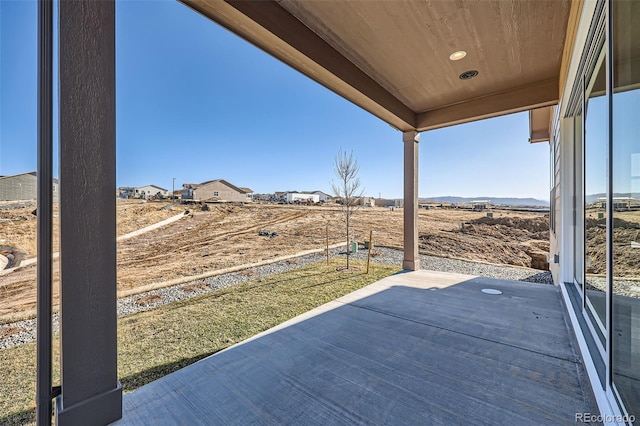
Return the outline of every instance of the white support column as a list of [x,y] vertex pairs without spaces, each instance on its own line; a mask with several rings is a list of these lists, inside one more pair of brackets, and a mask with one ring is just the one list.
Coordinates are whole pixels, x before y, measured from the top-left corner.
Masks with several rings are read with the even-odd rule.
[[406,270],[420,270],[418,248],[418,147],[420,136],[418,132],[412,131],[403,132],[404,158],[404,254],[403,268]]

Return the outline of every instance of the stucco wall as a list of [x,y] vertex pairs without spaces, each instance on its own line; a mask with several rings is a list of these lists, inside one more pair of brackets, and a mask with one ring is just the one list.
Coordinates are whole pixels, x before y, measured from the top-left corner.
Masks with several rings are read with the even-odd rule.
[[221,182],[213,182],[200,186],[194,192],[194,199],[199,200],[208,200],[212,199],[217,200],[221,200],[235,202],[250,202],[251,198],[247,196],[247,194],[240,193]]
[[[37,177],[31,174],[20,174],[22,175],[11,176],[0,179],[0,201],[32,200],[37,198]],[[59,186],[58,182],[53,184],[53,201],[58,203]]]
[[146,194],[147,197],[151,197],[155,196],[158,192],[163,196],[167,196],[169,195],[169,191],[167,190],[163,190],[159,188],[150,185],[146,185],[146,186],[136,188],[139,192],[139,194]]

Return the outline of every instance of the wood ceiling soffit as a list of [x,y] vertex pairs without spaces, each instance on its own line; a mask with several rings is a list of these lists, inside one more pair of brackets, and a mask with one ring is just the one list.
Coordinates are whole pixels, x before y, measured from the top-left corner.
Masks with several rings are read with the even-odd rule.
[[[549,79],[557,76],[560,68],[570,2],[565,0],[527,1],[488,0],[481,2],[465,0],[456,1],[362,2],[333,2],[294,0],[279,0],[280,4],[340,53],[414,111],[426,111]],[[470,69],[477,69],[480,73],[479,79],[461,85],[458,75]],[[449,60],[449,54],[462,47],[468,52],[467,58],[459,62]]]
[[[325,3],[311,2],[304,0],[277,0],[279,4],[347,59],[411,109],[415,111],[415,105],[411,105],[411,99],[403,95],[401,83],[399,88],[397,82],[409,74],[422,74],[420,70],[416,70],[410,67],[400,66],[396,63],[393,68],[397,70],[398,76],[390,78],[397,83],[393,85],[384,73],[367,59],[367,49],[371,46],[376,46],[376,53],[391,50],[397,51],[401,48],[394,44],[393,32],[406,25],[406,22],[398,22],[394,15],[385,15],[385,22],[376,22],[375,31],[359,32],[359,23],[370,29],[372,24],[365,13],[357,16],[358,23],[354,22],[354,14],[345,13],[345,9],[358,9],[362,12],[382,6],[386,7],[384,2],[368,2],[366,8],[358,7],[363,3],[354,2],[350,4],[343,2],[339,13],[333,13],[334,3]],[[343,32],[335,32],[334,25],[343,29],[348,28],[352,33],[358,33],[357,37],[350,37]],[[416,40],[403,40],[402,49],[409,50],[412,56],[416,54],[415,49],[407,49],[407,44]],[[401,3],[388,2],[396,9],[400,9]],[[331,11],[324,7],[317,7],[328,5]]]
[[[405,93],[406,88],[388,88],[384,83],[385,79],[378,75],[371,76],[343,52],[345,46],[336,48],[319,32],[300,20],[288,10],[291,2],[285,2],[287,9],[273,0],[257,1],[229,0],[178,0],[186,5],[231,31],[312,79],[400,130],[427,130],[534,108],[557,103],[559,90],[559,75],[563,50],[559,46],[555,72],[550,68],[551,62],[542,68],[538,80],[521,79],[519,86],[514,85],[519,81],[505,81],[507,75],[517,75],[517,70],[503,74],[498,83],[492,83],[482,89],[468,87],[464,95],[448,89],[439,97],[433,87],[427,85],[412,93],[413,103],[403,101],[409,94]],[[416,114],[410,106],[417,103],[433,106],[417,110],[427,111]],[[563,12],[570,13],[569,2],[564,2]],[[555,87],[556,93],[550,95],[548,87]],[[500,75],[486,71],[482,76]],[[496,2],[493,7],[503,8],[502,3]],[[500,13],[513,13],[509,8]],[[434,80],[433,84],[442,89],[441,85]],[[459,83],[456,73],[454,82]],[[562,33],[563,42],[567,35]],[[408,66],[408,71],[416,67]]]
[[568,19],[562,59],[560,72],[559,97],[561,97],[568,77],[569,67],[579,25],[580,17],[583,6],[584,0],[572,0]]
[[179,0],[184,4],[217,23],[312,79],[373,114],[400,130],[414,130],[416,116],[413,111],[342,55],[276,2],[272,0],[259,1],[213,0]]
[[424,131],[498,116],[557,104],[559,98],[558,79],[552,79],[534,84],[452,105],[420,113],[417,117],[417,131]]

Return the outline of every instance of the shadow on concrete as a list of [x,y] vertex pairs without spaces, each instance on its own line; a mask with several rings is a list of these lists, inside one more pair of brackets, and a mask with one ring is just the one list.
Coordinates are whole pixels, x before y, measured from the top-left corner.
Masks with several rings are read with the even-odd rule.
[[183,368],[212,355],[217,352],[211,352],[209,353],[201,354],[188,358],[184,358],[172,363],[165,364],[148,369],[135,374],[120,378],[124,393],[125,392],[129,392]]

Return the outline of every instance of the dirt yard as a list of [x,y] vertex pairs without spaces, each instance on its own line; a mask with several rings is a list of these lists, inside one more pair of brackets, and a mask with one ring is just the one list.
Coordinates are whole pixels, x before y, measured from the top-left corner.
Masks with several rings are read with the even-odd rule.
[[[305,250],[324,248],[328,231],[330,245],[344,241],[344,228],[341,209],[337,206],[307,207],[303,206],[212,204],[209,211],[201,211],[200,206],[173,206],[169,209],[163,209],[166,203],[141,203],[119,202],[118,207],[118,236],[189,210],[191,215],[162,228],[118,243],[118,291],[126,291],[150,284],[292,254]],[[420,249],[422,253],[480,261],[543,268],[548,246],[548,216],[535,213],[519,213],[495,210],[493,218],[488,218],[486,213],[455,210],[419,210]],[[35,309],[36,266],[29,266],[0,277],[0,324],[32,315]],[[361,208],[353,217],[353,234],[358,241],[368,240],[369,231],[374,231],[373,244],[402,248],[403,211],[399,209]],[[0,222],[0,245],[22,250],[27,258],[35,256],[36,222],[32,207],[0,211],[0,218],[26,218]],[[263,231],[271,236],[258,235]],[[53,299],[59,296],[56,288]],[[54,271],[59,268],[55,262]]]
[[[36,257],[37,246],[36,235],[37,222],[35,212],[36,206],[31,206],[12,209],[0,210],[0,246],[11,247],[25,254],[24,259]],[[161,221],[177,214],[185,209],[181,206],[173,206],[163,210],[167,203],[144,203],[133,201],[117,202],[117,235],[120,236]],[[53,241],[54,251],[57,251],[59,226],[58,205],[55,202],[53,212]]]
[[[637,248],[640,241],[640,211],[615,211],[613,219],[613,266],[615,279],[640,279],[640,261],[638,257]],[[585,239],[587,255],[587,275],[604,277],[606,273],[606,218],[601,209],[589,209],[587,213],[585,223]]]

